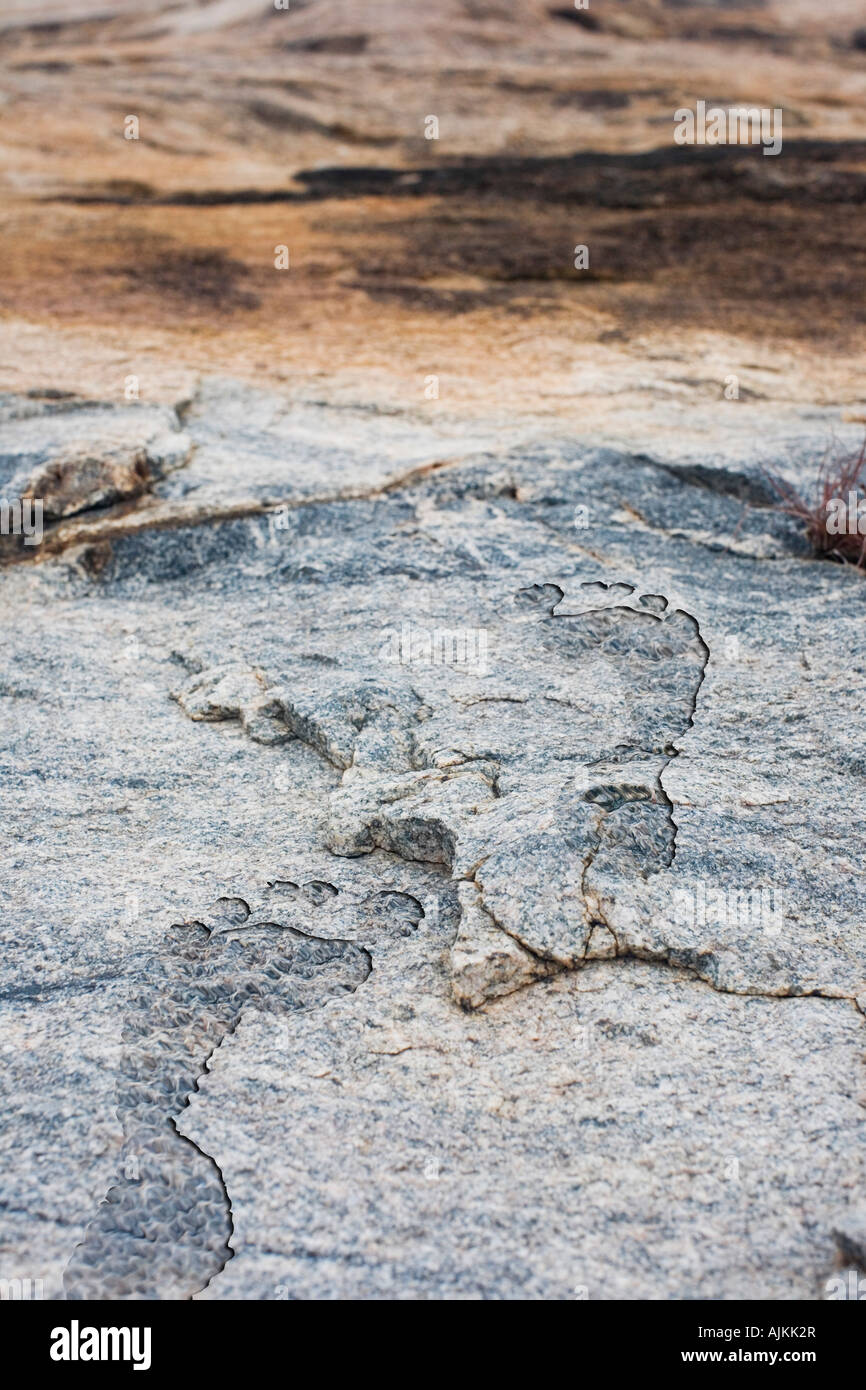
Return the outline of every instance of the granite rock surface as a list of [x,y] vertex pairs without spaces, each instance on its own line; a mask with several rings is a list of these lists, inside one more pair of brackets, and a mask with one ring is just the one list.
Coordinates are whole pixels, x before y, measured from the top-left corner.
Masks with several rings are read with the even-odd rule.
[[[796,523],[775,511],[772,473],[808,493],[823,458],[862,446],[865,136],[861,0],[593,0],[587,12],[566,4],[315,0],[279,10],[262,0],[57,0],[47,21],[25,0],[0,0],[0,238],[0,514],[2,869],[0,1280],[41,1280],[47,1298],[771,1299],[856,1297],[864,1275],[864,576],[811,556]],[[674,113],[699,101],[783,110],[783,150],[675,145]],[[22,525],[38,497],[43,535]]]
[[772,508],[769,466],[805,486],[817,443],[834,424],[844,444],[857,432],[814,410],[791,408],[748,450],[736,433],[712,452],[634,454],[588,441],[481,437],[447,458],[419,424],[413,457],[384,462],[404,423],[358,419],[359,444],[332,495],[316,475],[334,420],[223,380],[157,423],[146,408],[9,402],[10,419],[26,419],[31,470],[76,437],[81,413],[98,414],[108,432],[186,434],[186,457],[138,500],[88,506],[48,528],[42,548],[10,554],[0,575],[14,655],[5,675],[8,944],[2,1001],[9,1066],[5,1272],[44,1277],[54,1297],[817,1298],[861,1250],[866,965],[862,879],[863,768],[854,672],[865,663],[862,575],[810,557],[795,523]]

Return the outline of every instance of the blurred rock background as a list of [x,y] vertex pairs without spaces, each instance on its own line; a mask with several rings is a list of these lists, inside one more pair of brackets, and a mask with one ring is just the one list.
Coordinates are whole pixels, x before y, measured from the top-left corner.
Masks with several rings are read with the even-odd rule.
[[[160,0],[59,0],[48,16],[31,2],[0,7],[2,206],[0,385],[7,390],[52,387],[120,400],[127,376],[137,376],[143,401],[174,403],[212,368],[306,399],[495,418],[505,409],[635,438],[677,427],[684,407],[717,405],[723,418],[725,378],[738,376],[740,400],[833,404],[857,415],[862,400],[863,202],[866,185],[866,24],[859,1],[592,0],[588,9],[527,3],[293,0],[286,11],[265,0],[173,4]],[[767,159],[757,147],[701,150],[673,146],[673,113],[699,100],[783,107],[784,152]],[[589,246],[589,271],[573,268],[577,244]],[[274,269],[277,246],[289,249],[290,269]],[[439,377],[439,399],[428,403],[424,382]],[[129,115],[139,120],[138,140],[123,138]],[[438,121],[438,139],[424,138],[430,115]]]

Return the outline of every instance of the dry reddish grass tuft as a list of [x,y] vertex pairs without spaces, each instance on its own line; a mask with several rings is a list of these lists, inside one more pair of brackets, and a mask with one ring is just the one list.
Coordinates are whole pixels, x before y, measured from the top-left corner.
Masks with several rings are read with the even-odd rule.
[[817,556],[851,564],[866,571],[866,440],[858,453],[841,461],[832,455],[826,459],[817,477],[814,498],[811,502],[804,500],[792,485],[778,476],[767,475],[779,498],[777,509],[803,522],[808,538]]

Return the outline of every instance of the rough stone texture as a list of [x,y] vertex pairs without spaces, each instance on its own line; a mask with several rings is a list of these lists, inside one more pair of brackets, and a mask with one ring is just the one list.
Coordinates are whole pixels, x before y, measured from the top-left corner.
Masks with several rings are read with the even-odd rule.
[[71,515],[139,496],[158,478],[183,465],[190,454],[190,438],[181,430],[176,412],[156,407],[120,408],[102,403],[25,399],[0,396],[0,423],[3,443],[0,447],[0,491],[7,500],[25,497],[42,499],[45,521],[56,521]]
[[852,1210],[845,1218],[839,1229],[834,1232],[841,1255],[852,1266],[866,1271],[866,1212],[862,1209]]
[[[773,510],[768,471],[807,491],[828,448],[859,449],[863,433],[864,118],[860,0],[679,3],[522,4],[292,4],[58,0],[46,25],[23,4],[0,7],[3,286],[0,345],[0,499],[44,498],[43,544],[1,538],[3,754],[0,1278],[42,1278],[50,1298],[856,1298],[863,1267],[864,932],[863,576],[811,557],[795,524]],[[784,108],[784,151],[673,147],[673,111],[698,99]],[[140,115],[139,140],[124,140],[124,112]]]
[[427,938],[428,962],[407,954],[399,972],[399,1002],[376,985],[376,951],[370,992],[272,1033],[250,1018],[239,1049],[221,1054],[184,1120],[184,1129],[216,1156],[228,1177],[240,1252],[209,1290],[209,1297],[300,1298],[820,1298],[836,1256],[828,1224],[859,1187],[848,1156],[863,1144],[863,1113],[851,1091],[848,1068],[862,1046],[862,1020],[843,1002],[806,999],[775,1001],[716,994],[687,975],[637,962],[597,963],[530,988],[467,1020],[454,1012],[434,963],[436,942]]
[[[808,557],[794,523],[767,508],[762,465],[774,461],[772,431],[747,455],[738,436],[711,457],[641,456],[561,440],[483,451],[386,483],[358,450],[356,497],[296,496],[309,442],[299,437],[276,483],[293,504],[124,530],[110,513],[92,512],[93,537],[5,567],[1,579],[16,657],[6,679],[9,938],[6,960],[8,1203],[3,1272],[44,1277],[53,1293],[95,1297],[663,1297],[822,1297],[840,1261],[855,1261],[862,1208],[864,920],[857,827],[864,822],[854,671],[864,662],[861,575]],[[792,412],[777,463],[802,482],[824,421]],[[258,436],[240,446],[248,473],[275,447]],[[242,410],[244,388],[222,386],[228,418]]]
[[342,943],[329,943],[256,919],[241,899],[224,899],[217,905],[225,915],[210,923],[183,924],[171,930],[163,956],[147,962],[141,992],[131,998],[124,1026],[123,1086],[116,1103],[124,1134],[121,1181],[111,1189],[65,1273],[64,1284],[68,1298],[187,1298],[199,1291],[230,1257],[231,1216],[220,1172],[211,1158],[178,1135],[174,1120],[205,1069],[210,1054],[235,1026],[245,1008],[298,1009],[320,1007],[329,996],[359,987],[370,971],[365,954]]

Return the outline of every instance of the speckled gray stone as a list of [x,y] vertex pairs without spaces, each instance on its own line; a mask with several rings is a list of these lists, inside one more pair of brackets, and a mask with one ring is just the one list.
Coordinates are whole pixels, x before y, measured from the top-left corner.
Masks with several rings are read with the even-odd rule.
[[[138,505],[91,507],[58,523],[44,548],[0,572],[6,618],[3,887],[8,938],[3,970],[7,1189],[1,1277],[42,1277],[55,1295],[92,1297],[823,1298],[862,1211],[864,924],[864,579],[853,571],[810,559],[792,521],[766,508],[772,429],[750,451],[735,430],[705,456],[640,457],[606,445],[479,435],[443,462],[447,422],[340,420],[323,408],[297,409],[223,381],[180,407],[171,432],[189,436],[187,462],[153,481]],[[778,423],[778,466],[802,484],[830,416],[792,410]],[[15,402],[37,467],[77,409]],[[338,487],[315,475],[330,449]],[[331,438],[353,457],[337,469]]]

